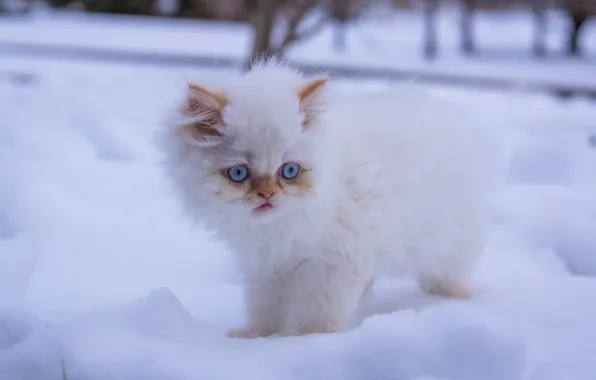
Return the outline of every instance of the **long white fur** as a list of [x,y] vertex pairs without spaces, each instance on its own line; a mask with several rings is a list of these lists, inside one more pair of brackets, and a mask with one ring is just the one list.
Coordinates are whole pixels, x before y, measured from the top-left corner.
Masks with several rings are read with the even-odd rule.
[[[288,67],[273,60],[255,65],[250,72],[204,86],[225,92],[230,102],[223,112],[222,138],[229,142],[215,154],[212,145],[202,147],[182,132],[182,122],[173,117],[159,132],[159,142],[165,172],[180,195],[184,208],[192,217],[217,233],[234,251],[247,282],[248,324],[229,335],[247,337],[344,331],[367,286],[379,275],[414,276],[426,292],[465,297],[468,278],[483,247],[487,213],[486,167],[482,158],[482,148],[474,138],[474,130],[468,127],[463,109],[410,86],[388,93],[339,96],[326,91],[332,83],[325,84],[313,99],[324,110],[314,125],[303,131],[297,88],[309,80]],[[254,205],[223,199],[216,195],[222,186],[228,186],[218,169],[238,163],[248,151],[252,159],[251,165],[260,172],[274,174],[284,159],[301,160],[313,167],[313,195],[282,197],[267,217],[256,217],[251,211]]]

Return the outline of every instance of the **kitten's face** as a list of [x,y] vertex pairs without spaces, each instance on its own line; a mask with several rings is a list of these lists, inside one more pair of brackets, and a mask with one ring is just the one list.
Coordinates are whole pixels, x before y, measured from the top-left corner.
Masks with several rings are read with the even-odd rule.
[[212,208],[232,218],[248,218],[260,221],[272,221],[278,217],[305,208],[316,197],[318,181],[321,176],[318,164],[322,159],[318,132],[310,129],[320,108],[312,107],[316,94],[327,80],[318,79],[302,85],[293,92],[275,94],[268,102],[266,94],[259,97],[246,96],[245,92],[234,93],[214,92],[195,85],[190,86],[191,95],[184,111],[189,122],[183,126],[182,131],[186,135],[188,159],[193,161],[191,168],[194,179],[192,191]]
[[[229,155],[221,152],[215,154],[215,158],[211,167],[206,168],[208,180],[213,182],[213,201],[217,202],[240,217],[247,216],[265,221],[284,214],[307,206],[308,201],[316,195],[316,185],[313,171],[317,171],[310,162],[308,155],[295,153],[303,153],[300,148],[287,150],[274,146],[266,146],[269,142],[264,142],[262,146],[246,150],[242,153]],[[221,153],[220,159],[216,158]]]

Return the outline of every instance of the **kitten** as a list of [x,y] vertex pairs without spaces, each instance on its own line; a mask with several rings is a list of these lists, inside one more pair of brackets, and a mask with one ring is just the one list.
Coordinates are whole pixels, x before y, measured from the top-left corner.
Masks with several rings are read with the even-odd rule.
[[236,337],[263,337],[273,335],[295,335],[344,331],[361,298],[370,291],[375,278],[384,275],[415,277],[425,292],[450,297],[469,298],[468,277],[483,248],[487,206],[484,173],[480,153],[458,109],[454,106],[412,88],[403,93],[370,95],[331,96],[328,77],[323,76],[307,79],[283,64],[272,60],[258,63],[248,72],[228,79],[189,85],[182,107],[160,132],[159,139],[165,172],[180,195],[185,208],[192,217],[214,230],[230,246],[247,278],[246,292],[249,322],[245,327],[228,333]]

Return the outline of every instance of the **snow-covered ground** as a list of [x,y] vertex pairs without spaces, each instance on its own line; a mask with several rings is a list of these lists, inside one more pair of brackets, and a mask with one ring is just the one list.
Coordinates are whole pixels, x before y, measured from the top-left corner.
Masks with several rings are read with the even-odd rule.
[[[495,134],[503,183],[498,193],[490,241],[474,276],[474,299],[466,303],[423,296],[409,280],[378,282],[375,300],[361,309],[362,324],[347,333],[244,341],[224,337],[225,330],[243,322],[242,283],[224,245],[210,240],[207,232],[190,228],[163,184],[151,143],[152,131],[186,80],[210,73],[202,71],[29,60],[3,57],[0,68],[38,73],[38,80],[26,85],[0,81],[0,379],[62,379],[62,362],[69,379],[201,379],[492,380],[590,380],[596,377],[596,146],[589,145],[590,134],[596,134],[596,106],[588,101],[561,102],[547,98],[430,88],[444,96],[467,103],[487,130]],[[337,91],[384,91],[384,83],[338,82]]]
[[[293,61],[323,64],[338,64],[371,68],[388,68],[446,74],[462,74],[482,77],[549,82],[568,85],[596,86],[596,21],[588,21],[583,29],[580,43],[585,55],[579,59],[566,57],[564,53],[570,21],[569,17],[559,12],[548,13],[547,36],[548,58],[539,61],[530,54],[535,31],[532,14],[528,12],[512,11],[486,13],[480,12],[473,18],[478,54],[472,58],[462,57],[459,47],[459,11],[451,7],[442,7],[438,15],[439,58],[431,63],[422,58],[423,20],[420,10],[397,12],[372,13],[347,29],[346,50],[338,53],[332,49],[333,29],[329,26],[313,38],[291,48],[288,55]],[[3,47],[2,43],[18,43],[35,45],[101,49],[120,52],[140,52],[192,57],[198,55],[224,59],[244,59],[250,53],[251,31],[247,25],[242,24],[188,20],[168,20],[144,17],[110,16],[94,14],[37,12],[30,17],[3,18],[0,24],[0,52]]]
[[[549,98],[431,88],[444,96],[466,102],[487,132],[495,135],[503,181],[495,203],[494,221],[486,253],[475,274],[475,296],[471,302],[446,301],[422,295],[410,281],[379,281],[375,300],[361,309],[362,324],[346,334],[246,341],[224,338],[224,331],[243,322],[242,285],[224,245],[209,239],[208,232],[194,229],[180,214],[161,179],[150,140],[153,129],[185,81],[205,71],[34,60],[3,55],[0,71],[36,74],[36,80],[25,85],[0,78],[0,379],[62,379],[62,362],[70,379],[353,379],[548,380],[596,378],[596,168],[596,106],[588,101],[558,102]],[[330,52],[330,30],[290,51],[290,58],[303,61],[428,70],[587,84],[596,82],[594,24],[588,24],[583,42],[588,57],[578,60],[561,58],[562,33],[568,21],[556,14],[550,16],[549,43],[553,56],[539,63],[530,58],[531,26],[527,15],[481,15],[478,22],[481,57],[469,60],[457,56],[454,12],[444,11],[440,27],[445,48],[437,63],[423,62],[420,56],[421,18],[408,13],[392,15],[374,25],[368,20],[350,29],[346,53]],[[245,27],[236,25],[91,16],[42,14],[29,18],[2,19],[0,41],[156,52],[162,54],[200,54],[242,58],[247,53],[249,34]],[[342,82],[337,83],[338,91],[382,91],[389,85],[378,82]]]

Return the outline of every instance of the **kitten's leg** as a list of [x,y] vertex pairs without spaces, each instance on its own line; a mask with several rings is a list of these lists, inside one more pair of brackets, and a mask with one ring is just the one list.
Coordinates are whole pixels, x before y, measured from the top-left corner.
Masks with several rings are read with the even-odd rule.
[[468,299],[471,297],[471,293],[466,281],[462,279],[448,279],[425,275],[420,275],[418,278],[418,283],[423,291],[429,294],[452,298]]
[[459,237],[455,236],[451,238],[451,245],[448,250],[443,247],[438,247],[436,252],[429,251],[419,263],[417,279],[421,289],[427,293],[452,298],[467,299],[471,298],[471,292],[468,284],[470,276],[476,261],[479,257],[482,250],[483,244],[482,235],[471,229],[463,236]]
[[248,284],[245,292],[247,305],[248,323],[246,327],[232,330],[228,333],[228,337],[245,338],[253,338],[270,336],[279,333],[282,309],[282,296],[280,284],[278,282],[268,279],[263,279],[256,282]]
[[364,289],[361,297],[360,300],[361,301],[373,294],[374,279],[370,279],[372,280],[369,280],[365,288]]
[[320,276],[304,276],[303,281],[295,282],[290,290],[286,305],[286,318],[284,325],[284,334],[291,335],[303,335],[315,333],[330,333],[346,331],[351,316],[355,312],[368,284],[369,275],[358,276],[352,268],[332,268],[327,270]]

